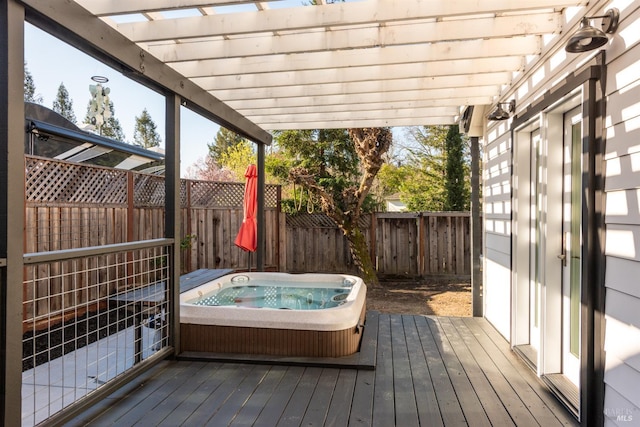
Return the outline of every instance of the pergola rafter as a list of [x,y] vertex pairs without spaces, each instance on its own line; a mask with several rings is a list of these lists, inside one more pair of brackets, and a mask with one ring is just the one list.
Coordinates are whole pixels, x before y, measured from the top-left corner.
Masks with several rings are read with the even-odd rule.
[[428,0],[349,0],[342,2],[321,1],[312,6],[289,0],[158,0],[126,1],[75,0],[82,6],[139,49],[173,70],[186,81],[227,105],[263,129],[282,129],[361,126],[370,125],[383,116],[386,125],[397,126],[456,123],[462,110],[468,105],[490,104],[543,53],[549,40],[559,35],[567,17],[564,9],[589,5],[588,0],[487,0],[480,2]]

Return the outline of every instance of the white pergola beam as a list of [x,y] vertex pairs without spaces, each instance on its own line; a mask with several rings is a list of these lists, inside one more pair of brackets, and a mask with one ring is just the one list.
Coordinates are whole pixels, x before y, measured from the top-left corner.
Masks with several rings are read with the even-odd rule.
[[400,45],[409,45],[444,42],[546,34],[557,32],[561,29],[560,16],[556,14],[540,13],[524,16],[512,16],[475,19],[471,22],[452,21],[416,23],[390,27],[371,27],[323,32],[310,32],[297,34],[265,35],[247,38],[191,42],[152,44],[147,46],[149,52],[164,62],[170,62],[206,59],[313,52]]
[[524,66],[522,59],[517,57],[511,57],[486,58],[471,60],[460,60],[378,66],[356,67],[332,69],[267,73],[253,74],[240,74],[236,76],[220,76],[196,78],[191,80],[206,90],[214,90],[239,89],[307,85],[319,85],[336,82],[344,83],[378,81],[401,79],[441,77],[507,72],[519,70]]
[[488,87],[497,92],[509,73],[490,73],[478,75],[452,76],[379,81],[344,83],[335,83],[320,85],[313,85],[261,88],[238,89],[211,91],[225,103],[231,100],[300,97],[311,97],[327,95],[352,95],[368,93],[433,90],[438,89],[448,89],[457,91],[457,96],[477,96],[473,91],[473,87]]
[[544,9],[553,9],[586,4],[588,1],[518,0],[449,1],[433,0],[412,1],[402,0],[380,0],[349,3],[338,3],[308,7],[302,7],[213,15],[202,17],[190,17],[177,19],[118,24],[117,29],[127,37],[135,42],[194,38],[208,36],[226,36],[332,27],[334,29],[347,26],[386,23],[423,19],[428,20],[487,14],[493,15]]
[[541,50],[541,40],[539,36],[524,36],[505,39],[482,39],[463,41],[451,41],[434,44],[416,45],[409,49],[404,46],[393,46],[345,50],[259,56],[196,60],[172,63],[172,67],[187,77],[220,76],[233,76],[258,73],[265,73],[365,66],[376,66],[433,61],[452,61],[460,59],[478,59],[495,57],[522,56],[539,54]]
[[457,111],[461,105],[479,105],[492,102],[491,97],[477,97],[473,98],[454,98],[450,100],[435,100],[431,99],[415,101],[409,100],[394,101],[386,103],[362,103],[340,104],[288,107],[276,107],[274,102],[273,107],[253,108],[248,103],[242,107],[236,108],[240,113],[246,116],[258,116],[296,114],[317,113],[340,113],[350,111],[371,111],[409,109],[444,107],[450,108],[454,106]]
[[368,120],[346,120],[306,122],[299,122],[294,116],[292,121],[288,122],[274,123],[262,123],[261,127],[267,130],[295,130],[318,129],[333,129],[348,128],[371,127],[401,127],[416,126],[439,125],[448,125],[457,124],[456,117],[448,116],[446,117],[427,117],[399,118],[395,119],[387,118]]
[[[447,107],[443,108],[405,109],[390,110],[392,109],[373,111],[350,111],[337,114],[309,113],[295,115],[296,121],[303,122],[315,122],[324,120],[329,121],[372,120],[391,119],[403,119],[415,117],[442,117],[455,116],[460,110],[455,107]],[[278,123],[283,122],[290,121],[293,115],[276,115],[252,116],[252,120],[262,124]]]
[[345,94],[309,97],[273,98],[259,98],[243,100],[227,100],[228,105],[240,111],[246,109],[289,108],[309,106],[318,107],[335,105],[346,106],[365,104],[387,104],[405,102],[437,102],[436,105],[451,106],[490,104],[499,93],[499,87],[473,87],[466,90],[442,89],[391,92],[379,93]]
[[[129,14],[187,9],[192,9],[205,8],[217,6],[224,6],[256,3],[255,0],[111,0],[107,1],[101,0],[75,0],[81,5],[97,16],[103,16]],[[278,0],[268,0],[271,1],[280,1]]]

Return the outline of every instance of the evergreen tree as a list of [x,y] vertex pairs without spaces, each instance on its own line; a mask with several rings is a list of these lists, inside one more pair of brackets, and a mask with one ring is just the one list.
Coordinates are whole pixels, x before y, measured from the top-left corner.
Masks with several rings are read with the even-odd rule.
[[411,134],[417,145],[409,150],[410,154],[407,160],[407,168],[412,169],[412,173],[405,173],[408,178],[400,186],[401,198],[406,204],[409,211],[445,211],[446,201],[445,176],[446,172],[446,146],[445,142],[448,126],[426,126],[412,129]]
[[36,95],[36,90],[35,83],[33,77],[27,68],[27,65],[25,61],[24,66],[24,101],[33,103],[42,104],[43,98],[40,94]]
[[465,148],[466,146],[460,133],[458,125],[450,126],[446,138],[446,172],[445,179],[446,201],[445,209],[451,211],[462,211],[469,210],[470,204],[470,191],[467,179],[469,175],[468,165],[465,161]]
[[136,121],[134,135],[134,144],[145,148],[158,147],[160,142],[160,136],[156,130],[157,127],[148,112],[146,108],[145,108],[140,116],[135,117]]
[[52,109],[73,123],[77,122],[76,121],[76,117],[73,110],[73,101],[69,98],[69,94],[63,83],[61,83],[58,89],[57,93],[56,98],[53,103]]
[[408,211],[468,210],[470,205],[469,162],[468,148],[465,140],[460,134],[457,126],[426,126],[411,128],[408,136],[414,142],[402,148],[407,154],[403,161],[395,165],[389,164],[385,166],[379,178],[385,194],[399,194],[401,199],[406,205]]
[[[249,143],[246,139],[235,133],[221,126],[217,133],[213,142],[208,144],[209,151],[209,155],[213,160],[216,163],[220,165],[221,157],[231,148],[244,142]],[[244,175],[244,170],[242,172]]]

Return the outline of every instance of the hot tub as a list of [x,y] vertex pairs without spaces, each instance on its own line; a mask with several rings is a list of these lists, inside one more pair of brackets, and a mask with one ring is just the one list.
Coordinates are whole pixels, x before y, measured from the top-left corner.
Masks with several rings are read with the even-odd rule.
[[183,293],[180,298],[181,350],[189,351],[224,353],[260,354],[303,357],[338,357],[358,352],[365,312],[366,287],[360,277],[340,274],[298,274],[257,272],[230,274]]

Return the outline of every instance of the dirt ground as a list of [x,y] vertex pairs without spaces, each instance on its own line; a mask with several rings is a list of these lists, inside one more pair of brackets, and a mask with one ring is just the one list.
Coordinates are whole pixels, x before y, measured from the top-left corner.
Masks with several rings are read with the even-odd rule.
[[385,313],[470,317],[472,314],[471,285],[470,281],[460,280],[449,278],[430,278],[417,280],[381,280],[381,287],[377,289],[368,286],[367,293],[367,310],[374,310]]

